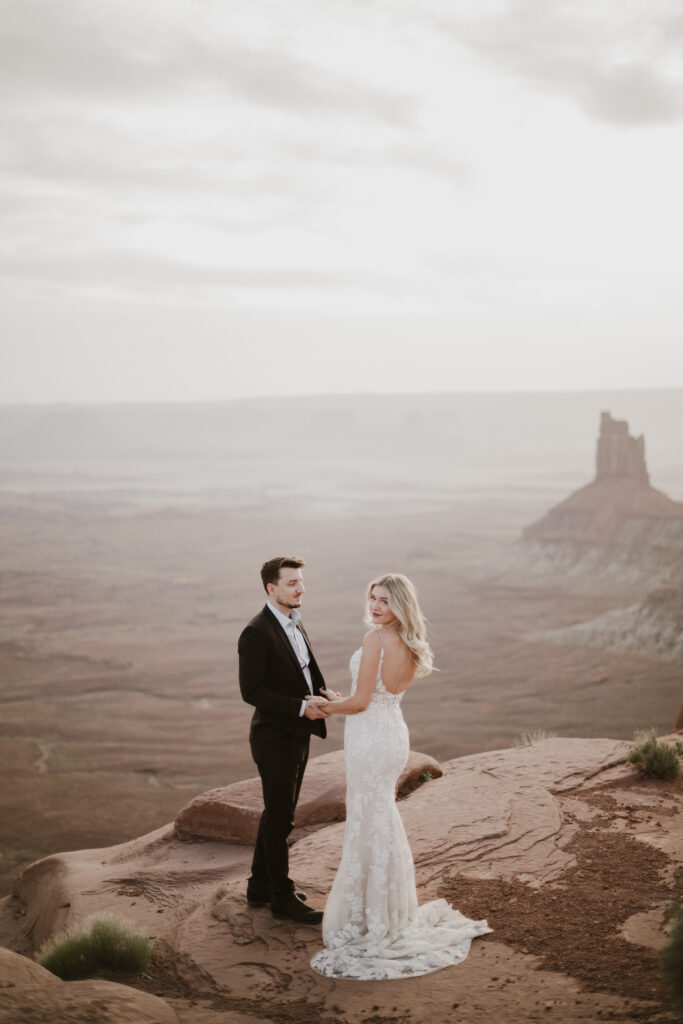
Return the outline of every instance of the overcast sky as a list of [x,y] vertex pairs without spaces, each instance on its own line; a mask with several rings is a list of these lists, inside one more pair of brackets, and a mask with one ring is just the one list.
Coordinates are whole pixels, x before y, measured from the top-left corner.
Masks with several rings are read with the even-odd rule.
[[0,401],[216,399],[271,393],[498,390],[683,386],[683,7],[679,0],[255,0],[0,0],[0,303]]

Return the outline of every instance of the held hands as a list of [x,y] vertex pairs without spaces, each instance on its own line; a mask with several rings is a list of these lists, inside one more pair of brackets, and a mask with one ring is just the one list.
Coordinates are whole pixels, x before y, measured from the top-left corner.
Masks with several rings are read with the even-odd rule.
[[306,708],[303,715],[311,720],[324,719],[329,718],[329,713],[326,709],[328,701],[325,697],[317,696],[310,696],[306,698]]
[[329,690],[325,688],[321,688],[321,693],[324,694],[328,701],[334,701],[342,699],[340,692],[334,691]]

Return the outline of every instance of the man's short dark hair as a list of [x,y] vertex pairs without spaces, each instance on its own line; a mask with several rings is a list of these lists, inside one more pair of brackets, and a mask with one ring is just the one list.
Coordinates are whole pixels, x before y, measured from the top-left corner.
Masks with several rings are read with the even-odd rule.
[[306,565],[303,559],[293,556],[280,556],[269,560],[264,563],[261,569],[261,577],[264,588],[267,592],[268,583],[276,584],[279,580],[280,572],[283,568],[294,568],[301,569]]

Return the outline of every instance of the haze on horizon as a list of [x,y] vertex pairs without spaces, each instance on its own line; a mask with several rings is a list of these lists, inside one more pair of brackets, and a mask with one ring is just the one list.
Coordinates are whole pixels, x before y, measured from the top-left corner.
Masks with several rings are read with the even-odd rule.
[[26,0],[4,6],[1,22],[0,295],[3,311],[0,363],[0,402],[212,400],[273,394],[621,389],[683,387],[682,288],[683,181],[683,18],[676,0],[548,0],[362,0],[304,0],[293,9],[265,0],[234,8],[208,2],[105,0]]

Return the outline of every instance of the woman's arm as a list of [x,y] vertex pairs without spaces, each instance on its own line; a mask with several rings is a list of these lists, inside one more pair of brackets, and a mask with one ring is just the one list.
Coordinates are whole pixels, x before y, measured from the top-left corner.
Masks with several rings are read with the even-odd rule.
[[368,707],[377,677],[380,658],[381,645],[376,630],[371,630],[364,638],[362,646],[362,653],[355,695],[342,699],[335,699],[331,691],[325,690],[321,691],[330,701],[323,709],[329,714],[355,714],[365,711]]

